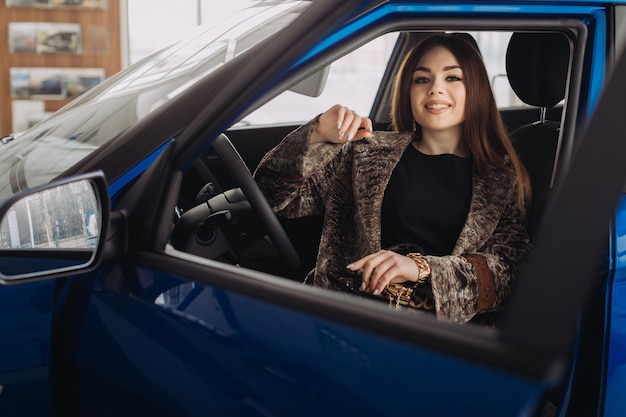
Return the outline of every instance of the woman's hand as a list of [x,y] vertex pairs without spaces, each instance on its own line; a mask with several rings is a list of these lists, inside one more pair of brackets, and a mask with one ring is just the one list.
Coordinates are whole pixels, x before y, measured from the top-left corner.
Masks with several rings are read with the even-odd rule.
[[355,271],[362,269],[361,278],[363,282],[360,290],[371,292],[375,295],[379,295],[390,282],[400,283],[408,281],[416,282],[419,275],[419,270],[417,264],[411,259],[392,251],[382,250],[364,257],[357,261],[347,266],[348,270]]
[[321,115],[315,130],[311,135],[311,143],[324,143],[328,142],[337,143],[343,143],[372,136],[372,123],[370,119],[360,117],[357,113],[342,105],[335,105]]

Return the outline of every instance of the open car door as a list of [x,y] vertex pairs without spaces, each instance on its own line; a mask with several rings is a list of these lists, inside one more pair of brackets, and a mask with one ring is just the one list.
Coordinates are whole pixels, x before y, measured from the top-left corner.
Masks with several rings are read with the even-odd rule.
[[[615,115],[626,89],[623,77],[612,78],[565,176],[553,194],[527,266],[514,293],[505,321],[499,331],[439,322],[432,317],[395,314],[374,302],[354,299],[235,266],[204,259],[168,248],[164,252],[147,248],[77,284],[74,295],[74,313],[83,320],[65,334],[74,350],[65,357],[66,376],[63,402],[67,415],[90,415],[105,408],[109,414],[126,415],[149,410],[152,415],[363,415],[529,415],[539,406],[543,397],[563,378],[568,367],[580,315],[584,312],[587,290],[598,274],[616,201],[626,173],[621,157],[623,146]],[[162,154],[131,191],[135,198],[122,202],[118,208],[130,214],[131,221],[145,215],[167,176],[174,176],[172,165],[177,149]],[[622,56],[614,73],[626,74],[626,56]]]

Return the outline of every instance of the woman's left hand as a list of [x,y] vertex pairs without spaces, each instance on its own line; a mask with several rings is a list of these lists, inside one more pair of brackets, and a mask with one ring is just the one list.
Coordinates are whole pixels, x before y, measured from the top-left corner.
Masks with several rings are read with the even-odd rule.
[[371,292],[375,295],[379,295],[390,282],[402,283],[408,281],[416,282],[419,274],[419,270],[415,262],[409,258],[392,251],[382,250],[364,257],[346,267],[353,272],[362,269],[361,277],[363,282],[360,290]]

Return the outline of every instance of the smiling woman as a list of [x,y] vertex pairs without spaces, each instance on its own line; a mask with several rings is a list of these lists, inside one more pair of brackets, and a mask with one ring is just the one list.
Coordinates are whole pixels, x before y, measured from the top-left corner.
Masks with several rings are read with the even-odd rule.
[[372,121],[341,105],[335,106],[290,134],[264,157],[256,172],[256,177],[275,212],[287,217],[304,217],[323,213],[325,220],[316,266],[304,281],[325,288],[334,288],[328,276],[338,271],[358,271],[362,282],[360,290],[375,295],[383,294],[390,284],[404,284],[417,298],[412,306],[433,306],[438,318],[464,323],[472,320],[494,325],[528,250],[526,208],[529,190],[528,177],[510,143],[490,88],[488,76],[479,52],[462,37],[441,34],[427,37],[410,51],[397,74],[391,103],[394,132],[373,132]]

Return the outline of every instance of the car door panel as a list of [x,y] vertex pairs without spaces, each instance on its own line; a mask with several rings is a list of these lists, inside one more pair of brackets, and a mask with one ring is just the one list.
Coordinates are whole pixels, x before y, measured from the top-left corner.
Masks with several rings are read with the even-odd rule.
[[0,287],[0,311],[2,315],[0,322],[0,358],[0,416],[47,415],[50,409],[49,380],[51,325],[55,285],[54,281],[43,281],[34,283],[3,287]]
[[[233,272],[190,262],[182,269],[179,260],[171,260],[165,255],[150,256],[150,266],[115,268],[102,280],[92,277],[92,285],[83,285],[91,300],[84,313],[85,321],[77,333],[77,351],[68,359],[70,368],[81,377],[68,379],[67,393],[79,390],[81,399],[71,415],[90,415],[104,406],[114,415],[130,415],[147,403],[160,415],[247,415],[250,411],[263,415],[318,415],[332,410],[331,415],[402,415],[412,413],[428,415],[514,415],[518,410],[531,407],[545,388],[544,382],[477,365],[462,358],[434,352],[427,348],[385,337],[359,327],[324,318],[314,312],[300,309],[185,278],[199,273],[216,276],[215,281],[233,279]],[[287,285],[292,293],[300,285]],[[167,273],[168,268],[185,272]],[[123,290],[115,284],[124,282]]]
[[626,389],[626,286],[625,260],[626,248],[626,198],[622,196],[616,211],[613,244],[615,255],[614,261],[615,267],[614,275],[608,282],[607,306],[608,322],[604,342],[607,347],[607,355],[604,365],[604,383],[605,388],[603,417],[615,417],[623,414],[623,394]]

